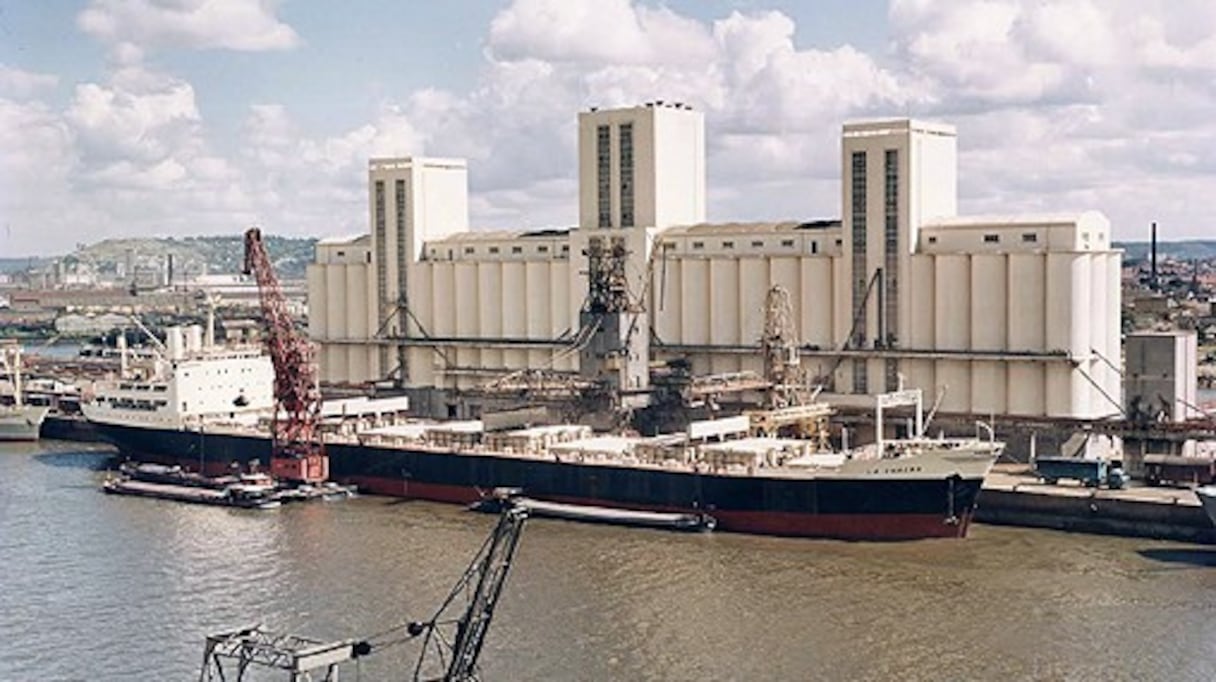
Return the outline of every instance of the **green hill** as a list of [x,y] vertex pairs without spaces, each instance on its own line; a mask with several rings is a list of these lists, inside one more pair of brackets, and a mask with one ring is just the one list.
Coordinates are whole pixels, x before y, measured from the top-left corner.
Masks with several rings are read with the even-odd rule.
[[[108,239],[84,247],[65,257],[66,261],[90,262],[101,271],[113,271],[131,256],[141,265],[166,263],[170,254],[173,258],[175,272],[180,273],[228,273],[239,272],[243,266],[244,245],[242,236],[203,237]],[[316,240],[311,238],[289,238],[267,235],[264,239],[280,279],[302,279],[305,275],[306,266],[313,261]]]
[[[1167,257],[1182,260],[1207,260],[1216,258],[1216,240],[1188,240],[1184,241],[1158,241],[1158,258]],[[1132,261],[1148,258],[1150,250],[1150,242],[1137,242],[1115,242],[1114,247],[1125,250],[1125,260]]]

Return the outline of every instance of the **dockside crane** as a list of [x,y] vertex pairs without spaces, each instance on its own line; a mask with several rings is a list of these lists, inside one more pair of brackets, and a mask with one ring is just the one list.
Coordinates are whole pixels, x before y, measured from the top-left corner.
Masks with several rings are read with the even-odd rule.
[[[422,649],[413,674],[414,681],[473,682],[480,679],[477,663],[499,599],[511,568],[520,538],[530,512],[526,507],[509,504],[501,512],[497,524],[451,592],[430,620],[410,623],[405,627],[408,637],[424,636]],[[463,610],[459,607],[462,594],[465,602]]]
[[499,520],[448,596],[430,619],[423,621],[407,620],[366,638],[351,638],[328,642],[290,633],[275,633],[257,625],[208,635],[198,682],[241,682],[253,679],[254,668],[285,671],[293,682],[338,682],[340,665],[422,638],[422,647],[411,677],[414,682],[475,682],[480,679],[478,661],[529,515],[529,510],[508,501],[500,512]]
[[317,372],[312,345],[295,324],[288,311],[286,301],[262,239],[261,230],[254,226],[245,233],[244,273],[254,277],[257,283],[265,332],[265,343],[272,360],[275,374],[274,392],[276,407],[272,422],[271,475],[279,480],[296,483],[318,483],[329,478],[328,463],[318,429],[321,401]]

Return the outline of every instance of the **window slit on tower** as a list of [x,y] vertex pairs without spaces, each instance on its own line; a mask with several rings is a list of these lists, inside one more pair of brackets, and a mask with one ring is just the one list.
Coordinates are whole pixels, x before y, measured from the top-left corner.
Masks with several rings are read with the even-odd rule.
[[631,122],[619,125],[620,198],[621,210],[621,227],[634,227],[634,183],[633,172],[634,168],[632,126]]
[[[867,160],[865,151],[858,151],[851,154],[851,212],[852,261],[853,271],[852,291],[853,311],[861,311],[866,302],[866,294],[868,275],[866,265],[866,168]],[[861,358],[853,360],[853,389],[855,393],[868,393],[868,382],[866,361]],[[854,348],[864,347],[865,342],[865,321],[863,316],[851,341]]]
[[611,202],[610,197],[611,187],[610,164],[610,134],[608,125],[599,125],[597,129],[597,186],[598,226],[602,228],[611,227]]

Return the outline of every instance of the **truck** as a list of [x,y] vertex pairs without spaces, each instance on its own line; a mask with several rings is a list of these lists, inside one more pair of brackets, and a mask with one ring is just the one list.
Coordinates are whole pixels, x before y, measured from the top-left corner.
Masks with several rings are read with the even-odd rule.
[[1063,479],[1076,480],[1088,487],[1104,486],[1113,489],[1120,489],[1126,486],[1129,477],[1123,469],[1120,462],[1101,459],[1086,459],[1066,457],[1037,457],[1034,462],[1034,473],[1047,484],[1054,484]]
[[1170,485],[1184,487],[1192,487],[1216,484],[1216,459],[1162,454],[1146,454],[1143,459],[1145,480],[1151,485]]

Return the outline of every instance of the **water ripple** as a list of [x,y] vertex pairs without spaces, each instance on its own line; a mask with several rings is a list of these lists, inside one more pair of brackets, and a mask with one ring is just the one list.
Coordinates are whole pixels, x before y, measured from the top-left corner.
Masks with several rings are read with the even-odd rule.
[[[1206,549],[1170,543],[977,526],[968,541],[866,544],[727,535],[677,535],[533,519],[528,526],[483,656],[485,679],[633,680],[884,679],[1144,679],[1207,680],[1216,678],[1216,577]],[[4,446],[0,461],[0,616],[0,680],[68,680],[195,679],[205,633],[253,622],[323,638],[356,637],[432,613],[484,539],[495,519],[449,507],[365,498],[335,505],[291,506],[266,513],[193,506],[97,494],[105,454],[49,443],[39,448]],[[378,653],[361,663],[364,679],[403,679],[418,652],[413,644]]]

